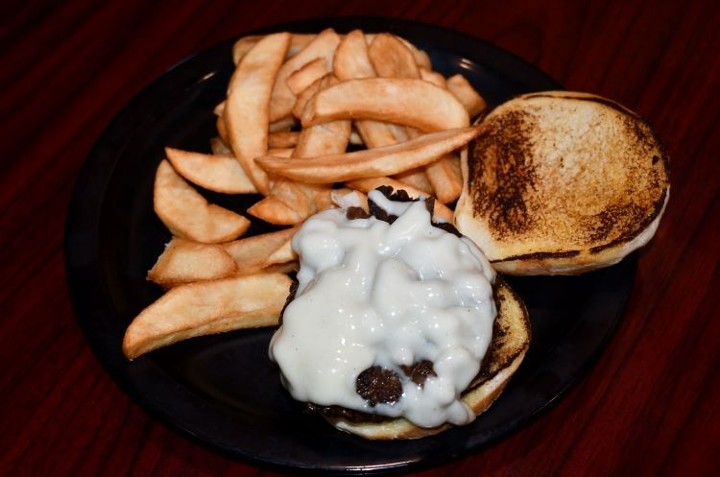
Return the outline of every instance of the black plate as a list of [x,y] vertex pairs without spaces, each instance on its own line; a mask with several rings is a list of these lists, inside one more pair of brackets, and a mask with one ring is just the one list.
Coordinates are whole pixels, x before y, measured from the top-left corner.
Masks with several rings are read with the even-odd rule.
[[[191,438],[231,456],[263,465],[336,473],[388,471],[437,464],[486,446],[515,430],[560,397],[592,363],[607,342],[620,318],[634,279],[634,260],[577,278],[534,278],[509,280],[530,308],[535,340],[521,368],[497,403],[473,424],[422,440],[384,443],[370,442],[336,431],[318,417],[304,414],[279,385],[278,373],[266,357],[271,330],[240,331],[192,340],[158,351],[129,363],[122,357],[121,339],[130,320],[161,293],[144,278],[170,236],[151,210],[153,174],[166,145],[195,150],[209,150],[208,141],[215,133],[212,109],[223,98],[232,69],[229,41],[178,64],[135,98],[109,126],[90,155],[80,175],[71,204],[66,229],[67,274],[80,326],[96,355],[113,378],[145,411]],[[359,27],[369,31],[391,31],[405,37],[429,53],[437,70],[447,74],[462,72],[493,105],[517,93],[559,88],[552,79],[503,50],[465,35],[430,26],[398,20],[349,18],[298,23],[278,28],[296,31],[316,31],[331,26],[342,32]],[[211,196],[212,200],[241,212],[257,198]]]

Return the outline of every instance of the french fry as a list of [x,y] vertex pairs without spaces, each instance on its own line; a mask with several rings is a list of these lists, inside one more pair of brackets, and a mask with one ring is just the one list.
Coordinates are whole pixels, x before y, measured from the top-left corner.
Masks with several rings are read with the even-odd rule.
[[229,139],[226,125],[224,116],[218,116],[216,119],[216,128],[218,132],[218,136],[225,142],[227,143]]
[[258,163],[270,172],[302,182],[313,183],[331,183],[363,178],[393,175],[401,171],[427,165],[445,154],[464,146],[479,133],[479,126],[470,127],[453,129],[424,135],[412,140],[386,147],[359,151],[350,153],[308,158],[283,158],[268,156],[257,158]]
[[267,197],[272,197],[276,198],[297,212],[300,218],[296,222],[280,225],[293,225],[303,221],[306,218],[316,212],[313,196],[316,189],[323,186],[317,186],[290,181],[283,177],[279,177],[273,185],[272,193]]
[[304,48],[285,62],[279,70],[272,92],[269,115],[270,123],[283,119],[291,114],[296,97],[290,89],[287,83],[288,76],[306,64],[319,58],[324,58],[328,65],[332,64],[332,60],[341,37],[332,29],[326,29],[313,38]]
[[272,148],[268,150],[268,155],[283,157],[291,157],[294,151],[294,148],[290,147],[291,148]]
[[292,237],[288,237],[280,246],[267,257],[268,266],[271,265],[283,264],[296,261],[298,257],[296,253],[292,247]]
[[268,147],[271,149],[279,149],[294,148],[297,144],[301,132],[295,131],[277,131],[269,133],[268,142]]
[[290,33],[279,33],[263,37],[242,58],[230,80],[224,113],[224,118],[229,142],[235,155],[259,191],[266,194],[269,189],[269,180],[265,172],[255,164],[254,158],[266,153],[268,148],[269,118],[269,109],[271,94],[290,42]]
[[257,190],[252,182],[234,156],[230,155],[212,155],[166,147],[165,150],[167,158],[177,173],[187,180],[206,189],[217,192],[231,194],[257,193]]
[[292,33],[290,46],[288,50],[287,57],[288,59],[292,57],[304,49],[308,44],[314,40],[317,34],[313,33]]
[[255,216],[275,225],[293,225],[298,224],[321,209],[319,206],[322,195],[326,189],[330,189],[330,185],[317,185],[301,183],[284,178],[280,178],[273,183],[271,194],[249,208],[248,212]]
[[237,264],[223,246],[216,244],[204,244],[176,237],[167,244],[165,249],[147,275],[148,280],[165,287],[170,287],[190,282],[223,278],[237,273]]
[[447,82],[444,76],[436,71],[425,68],[419,68],[420,74],[420,78],[446,90],[447,88]]
[[[396,37],[405,44],[409,48],[413,55],[415,59],[416,64],[421,68],[432,69],[430,58],[426,52],[418,48],[412,43],[406,39],[398,36]],[[365,33],[365,38],[368,45],[372,44],[377,34],[373,33]]]
[[318,211],[320,211],[335,207],[336,206],[334,199],[338,192],[350,192],[350,189],[344,188],[340,189],[336,189],[331,187],[318,187],[315,191],[313,197],[315,208]]
[[218,136],[217,136],[210,139],[210,147],[213,155],[233,155],[232,150],[229,145]]
[[153,199],[155,212],[168,229],[176,236],[204,243],[218,243],[232,240],[243,234],[249,228],[250,222],[244,216],[210,203],[191,186],[176,172],[167,160],[162,160],[158,166],[155,179]]
[[407,128],[401,125],[387,122],[366,119],[355,121],[358,132],[363,142],[369,149],[382,147],[406,141],[409,139]]
[[340,208],[357,207],[362,208],[365,212],[369,211],[368,199],[366,194],[357,190],[347,189],[333,189],[330,194],[330,199],[333,205]]
[[433,195],[433,188],[425,171],[427,167],[433,166],[435,162],[433,162],[422,168],[418,168],[400,172],[392,177],[397,180],[400,184],[414,188],[423,191],[429,195]]
[[320,91],[308,103],[300,116],[303,127],[339,119],[371,119],[411,126],[426,132],[432,132],[469,126],[469,117],[466,109],[450,92],[420,79],[375,78],[348,80]]
[[432,66],[431,61],[428,54],[424,51],[418,48],[411,42],[401,37],[396,37],[399,39],[409,48],[412,53],[419,68],[423,68],[431,70]]
[[237,274],[252,274],[257,273],[273,265],[285,264],[297,260],[297,256],[291,248],[287,249],[298,227],[294,227],[257,235],[226,243],[222,245],[227,253],[232,257],[237,267]]
[[[245,36],[237,40],[233,47],[232,55],[234,64],[237,65],[244,56],[262,37],[262,35],[255,35],[251,36]],[[292,33],[290,43],[286,56],[286,58],[292,57],[305,47],[309,42],[313,40],[316,35],[314,34],[308,34]]]
[[327,86],[333,77],[331,74],[327,74],[314,82],[302,91],[297,97],[292,110],[292,118],[298,118],[301,116],[302,112],[306,105],[319,91]]
[[287,82],[288,87],[296,97],[299,94],[311,84],[325,75],[329,72],[329,66],[325,58],[316,58],[316,59],[307,63],[287,77]]
[[269,132],[290,131],[296,124],[295,118],[289,116],[280,120],[270,123],[269,128]]
[[146,353],[188,338],[224,332],[237,329],[277,325],[280,313],[286,301],[291,281],[287,275],[280,273],[263,273],[255,275],[242,276],[209,281],[196,282],[172,288],[133,319],[126,331],[123,342],[123,352],[128,359],[134,359]]
[[373,41],[368,48],[368,55],[374,69],[378,77],[395,78],[410,78],[417,79],[421,78],[420,72],[414,56],[409,47],[397,37],[388,33],[381,33],[376,35]]
[[456,74],[447,79],[446,84],[449,91],[461,102],[468,112],[470,118],[475,117],[485,110],[487,106],[486,102],[482,96],[478,93],[465,77],[459,74]]
[[337,48],[333,63],[333,71],[336,77],[343,80],[377,77],[377,74],[373,67],[369,57],[365,36],[361,30],[354,30],[344,36]]
[[458,199],[462,191],[463,183],[460,167],[460,161],[458,155],[448,154],[436,161],[426,167],[425,172],[428,179],[432,187],[433,192],[438,201],[445,204],[451,203]]
[[299,210],[296,208],[297,204],[288,204],[276,196],[269,195],[264,197],[247,209],[247,213],[256,218],[275,225],[294,225],[302,222],[309,212],[304,206]]
[[337,120],[305,128],[300,134],[292,157],[310,157],[333,154],[338,154],[344,152],[349,144],[351,129],[351,122],[348,120]]
[[364,145],[362,138],[356,129],[352,129],[351,132],[349,140],[349,144],[356,146],[360,146]]
[[236,66],[242,59],[257,43],[263,37],[260,35],[250,35],[239,38],[233,45],[232,51],[233,61]]

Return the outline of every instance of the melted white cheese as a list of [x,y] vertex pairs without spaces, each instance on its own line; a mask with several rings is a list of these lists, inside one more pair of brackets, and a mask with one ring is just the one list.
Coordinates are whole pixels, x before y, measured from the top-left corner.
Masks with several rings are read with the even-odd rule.
[[[402,203],[390,201],[374,190],[369,198],[398,218],[392,225],[375,218],[348,220],[344,209],[327,210],[309,219],[295,235],[293,245],[300,258],[297,294],[284,312],[282,325],[273,337],[270,347],[271,358],[279,365],[285,386],[295,399],[322,405],[334,405],[393,417],[402,416],[419,426],[433,427],[446,422],[459,425],[471,422],[476,415],[459,397],[475,376],[491,339],[493,323],[496,313],[492,290],[495,272],[475,244],[431,225],[431,217],[423,202]],[[356,392],[356,379],[362,371],[374,365],[395,371],[402,378],[403,395],[396,403],[371,406]],[[422,360],[431,360],[436,376],[429,377],[422,386],[415,384],[401,370],[400,365],[410,365]]]

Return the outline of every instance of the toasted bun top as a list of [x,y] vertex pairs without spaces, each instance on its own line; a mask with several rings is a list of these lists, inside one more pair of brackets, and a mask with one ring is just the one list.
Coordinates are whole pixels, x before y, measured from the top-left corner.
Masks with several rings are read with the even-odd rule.
[[465,188],[456,208],[455,222],[459,230],[475,240],[498,269],[510,273],[574,273],[614,263],[631,251],[647,242],[654,232],[669,194],[668,157],[651,127],[636,114],[613,101],[591,94],[557,91],[521,95],[499,106],[482,120],[482,132],[471,144],[463,163]]

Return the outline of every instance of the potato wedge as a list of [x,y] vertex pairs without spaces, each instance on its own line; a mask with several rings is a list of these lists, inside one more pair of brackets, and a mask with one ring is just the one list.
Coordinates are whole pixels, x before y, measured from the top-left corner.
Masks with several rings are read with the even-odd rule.
[[275,122],[284,118],[291,114],[296,98],[287,83],[288,77],[297,70],[318,58],[324,58],[327,64],[331,65],[336,48],[340,41],[340,37],[333,29],[326,29],[315,36],[302,50],[282,64],[273,88],[269,114],[270,121]]
[[221,137],[217,136],[210,139],[210,148],[213,155],[227,155],[232,156],[233,154],[231,148]]
[[448,91],[421,79],[389,78],[365,78],[344,81],[321,91],[308,102],[300,118],[304,127],[339,119],[370,119],[411,126],[426,132],[431,132],[469,126],[469,115],[461,103]]
[[263,37],[242,58],[230,80],[226,102],[223,113],[228,140],[235,155],[259,192],[266,193],[269,189],[269,180],[265,172],[255,164],[254,158],[267,152],[268,148],[269,120],[269,109],[271,93],[290,42],[290,33],[278,33]]
[[229,141],[229,138],[227,129],[224,116],[218,116],[216,119],[216,128],[218,132],[218,135],[221,140],[226,143]]
[[294,151],[294,148],[272,148],[268,150],[268,155],[284,157],[291,157]]
[[426,167],[425,172],[437,200],[442,203],[447,204],[451,203],[458,199],[462,191],[463,183],[460,166],[460,160],[458,156],[454,154],[449,154],[436,161]]
[[328,74],[320,78],[311,84],[300,93],[296,98],[293,106],[291,118],[299,118],[307,103],[322,89],[328,86],[331,81],[336,81],[337,79],[332,74]]
[[212,155],[166,147],[165,150],[167,158],[177,172],[185,179],[208,190],[222,193],[231,194],[258,193],[256,188],[235,157],[231,155]]
[[243,216],[214,204],[210,203],[178,174],[167,160],[162,160],[158,166],[155,179],[153,201],[156,214],[170,231],[177,236],[204,243],[217,243],[232,240],[246,232],[251,222]]
[[287,275],[280,273],[270,273],[236,277],[186,284],[171,289],[136,316],[127,329],[123,341],[123,352],[128,359],[134,359],[153,350],[187,339],[199,336],[224,332],[237,329],[270,326],[277,324],[279,316],[288,296],[291,280]]
[[225,101],[222,101],[215,106],[213,110],[213,114],[217,116],[223,116],[224,112],[225,105]]
[[333,71],[336,77],[343,80],[377,77],[377,74],[370,61],[368,53],[368,48],[364,34],[361,30],[354,30],[343,37],[337,48],[333,63]]
[[425,169],[434,165],[436,161],[435,161],[424,167],[409,170],[393,175],[393,178],[402,183],[424,192],[429,195],[433,195],[433,188],[425,172]]
[[[262,37],[262,35],[253,35],[249,36],[244,36],[237,40],[233,46],[232,53],[234,65],[237,65],[245,55]],[[292,57],[304,48],[310,42],[315,38],[316,34],[311,34],[293,33],[291,36],[290,45],[286,54],[286,58]]]
[[473,118],[477,116],[487,108],[487,104],[485,100],[475,89],[464,76],[460,74],[456,74],[447,79],[446,84],[449,91],[461,102],[468,112],[469,116]]
[[330,68],[328,62],[323,58],[316,58],[316,59],[307,63],[290,75],[287,79],[287,84],[292,93],[296,96],[308,87],[308,86],[328,73]]
[[257,43],[262,37],[261,35],[248,35],[240,38],[233,44],[232,53],[233,61],[236,66],[244,57]]
[[342,153],[346,150],[350,140],[351,126],[351,121],[347,120],[337,120],[309,127],[302,130],[299,135],[298,140],[293,153],[293,157],[300,158]]
[[283,177],[279,177],[273,184],[271,194],[247,209],[250,214],[267,222],[277,225],[295,225],[300,223],[310,216],[322,209],[322,199],[332,187],[326,184],[312,184],[302,183]]
[[408,46],[396,36],[388,33],[380,33],[375,36],[373,41],[368,48],[368,56],[378,77],[399,78],[421,78],[421,74],[413,54]]
[[365,212],[369,212],[369,207],[367,194],[360,191],[346,188],[341,189],[333,189],[330,193],[330,199],[333,205],[340,208],[357,207],[362,208]]
[[444,89],[447,89],[447,85],[445,77],[441,74],[433,70],[425,68],[419,68],[421,80],[422,79],[429,82],[435,84],[435,85]]
[[429,55],[424,50],[420,49],[412,43],[404,38],[400,37],[396,37],[401,41],[409,48],[412,53],[419,68],[432,69],[431,61]]
[[290,116],[280,120],[270,123],[269,128],[269,132],[290,131],[297,124],[295,118]]
[[453,129],[424,135],[412,140],[387,147],[359,151],[350,153],[306,158],[284,158],[268,156],[257,158],[257,162],[269,171],[295,180],[310,183],[331,183],[363,178],[393,175],[402,171],[426,165],[448,153],[464,146],[480,132],[478,125],[472,127]]
[[284,201],[273,195],[268,195],[259,200],[247,209],[247,213],[256,218],[274,225],[294,225],[302,222],[309,212],[304,204],[300,204],[299,208],[294,204],[288,204]]
[[287,249],[298,227],[293,227],[274,232],[261,234],[226,243],[221,246],[232,258],[237,266],[237,273],[245,275],[256,273],[272,265],[276,265],[297,260],[297,255],[287,253]]
[[149,272],[147,277],[150,281],[165,287],[170,287],[189,282],[217,279],[234,275],[237,271],[237,265],[234,259],[220,244],[204,244],[180,238],[175,236],[167,245],[165,249]]
[[268,144],[269,149],[281,149],[294,148],[297,144],[300,132],[296,131],[278,131],[269,133]]

